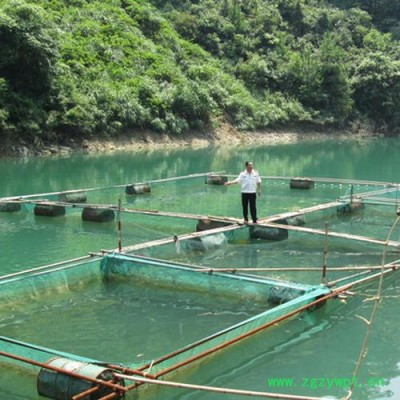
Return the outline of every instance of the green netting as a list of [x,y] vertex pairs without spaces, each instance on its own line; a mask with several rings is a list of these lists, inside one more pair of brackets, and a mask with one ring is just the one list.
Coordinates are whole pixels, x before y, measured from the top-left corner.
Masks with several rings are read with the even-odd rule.
[[319,297],[329,292],[329,290],[321,287],[290,301],[251,318],[208,337],[201,341],[193,343],[189,347],[180,349],[177,353],[173,354],[162,359],[156,360],[150,365],[145,368],[147,372],[161,375],[170,371],[178,368],[179,364],[203,354],[204,355],[227,343],[240,337],[280,317],[311,303]]
[[[4,318],[3,324],[7,324],[7,320],[12,314],[18,313],[18,309],[23,309],[27,302],[35,302],[40,299],[44,299],[50,296],[57,296],[64,292],[74,290],[78,290],[90,282],[100,282],[99,269],[99,258],[95,257],[93,259],[77,262],[79,261],[61,263],[57,265],[39,268],[21,273],[13,274],[0,278],[0,311],[2,315],[8,315],[8,318]],[[2,336],[0,338],[0,351],[40,363],[44,363],[55,357],[66,357],[71,359],[89,362],[93,362],[93,360],[57,350],[39,346],[10,338]],[[37,372],[38,367],[27,362],[7,357],[0,357],[0,361],[6,363],[21,366],[29,370]]]
[[200,273],[193,269],[154,260],[147,260],[142,258],[117,255],[110,255],[102,260],[102,270],[108,280],[121,276],[139,280],[143,279],[156,285],[167,285],[178,290],[182,288],[201,291],[206,290],[214,294],[231,296],[242,299],[262,300],[267,305],[273,299],[280,298],[280,302],[284,303],[269,309],[259,314],[227,328],[201,340],[191,344],[171,354],[155,360],[149,365],[144,366],[143,369],[147,369],[151,364],[151,373],[165,373],[192,358],[211,351],[217,346],[223,345],[261,326],[312,302],[318,298],[330,292],[328,288],[305,285],[237,275],[214,274],[210,275]]
[[[224,296],[242,301],[253,301],[262,302],[267,306],[268,302],[279,297],[279,292],[286,298],[292,298],[297,297],[312,289],[312,286],[303,284],[248,276],[242,274],[234,275],[201,272],[197,269],[153,259],[148,259],[135,256],[125,256],[114,253],[103,258],[101,264],[102,273],[106,279],[112,279],[116,277],[131,278],[135,284],[142,283],[158,287],[170,288],[174,290],[187,290],[201,292],[206,292],[215,296]],[[271,301],[276,304],[276,300]]]
[[[167,288],[177,293],[184,291],[206,293],[217,303],[223,299],[236,304],[249,302],[258,303],[265,312],[227,328],[200,341],[203,345],[188,345],[192,349],[183,351],[179,359],[183,359],[237,336],[298,306],[305,304],[321,294],[330,292],[326,289],[316,288],[312,286],[242,275],[211,274],[198,272],[195,268],[139,257],[125,256],[114,254],[103,258],[100,264],[98,258],[82,262],[77,262],[24,274],[4,278],[0,282],[2,289],[0,297],[3,310],[11,306],[15,308],[19,304],[23,308],[24,302],[56,296],[63,292],[85,290],[87,283],[101,284],[101,278],[107,282],[118,278],[131,283],[136,287],[147,286],[154,288]],[[93,359],[35,345],[18,340],[2,337],[0,343],[1,351],[45,363],[54,356],[68,357],[72,359],[89,361]],[[165,369],[165,364],[161,363],[158,369]],[[132,361],[131,366],[143,365]],[[285,304],[293,303],[292,307],[286,308]],[[6,358],[5,362],[16,362]],[[274,308],[278,303],[286,303]],[[304,298],[305,302],[296,300]]]
[[99,271],[100,258],[95,257],[87,261],[73,262],[70,263],[66,262],[59,265],[34,269],[29,272],[12,274],[5,277],[0,277],[0,310],[7,310],[10,305],[14,307],[19,303],[29,301],[33,301],[44,296],[61,294],[62,292],[79,288],[91,281],[95,282],[100,280]]

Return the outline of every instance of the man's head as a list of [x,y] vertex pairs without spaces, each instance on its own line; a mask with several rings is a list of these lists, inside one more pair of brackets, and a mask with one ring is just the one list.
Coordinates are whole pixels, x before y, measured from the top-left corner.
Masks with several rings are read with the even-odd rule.
[[247,171],[251,172],[253,168],[253,163],[250,161],[246,161],[245,164]]

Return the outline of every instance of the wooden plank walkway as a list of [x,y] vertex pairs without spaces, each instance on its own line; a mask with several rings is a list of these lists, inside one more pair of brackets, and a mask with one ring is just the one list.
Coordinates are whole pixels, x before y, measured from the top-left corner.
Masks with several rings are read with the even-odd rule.
[[[258,226],[274,227],[279,228],[324,236],[335,237],[381,245],[386,245],[393,247],[400,248],[400,242],[394,241],[386,241],[359,235],[338,232],[288,225],[273,223],[275,221],[292,217],[301,216],[313,212],[336,207],[344,203],[340,201],[336,201],[306,208],[296,211],[273,215],[259,220]],[[123,247],[122,252],[130,252],[161,245],[169,244],[181,240],[187,240],[218,233],[222,233],[238,229],[242,229],[246,226],[239,222],[242,220],[230,218],[225,220],[233,225],[204,231],[181,235],[174,238],[166,238],[147,242],[130,246]],[[212,220],[215,217],[204,216],[201,218],[208,218]],[[181,217],[186,218],[187,214],[182,214]]]

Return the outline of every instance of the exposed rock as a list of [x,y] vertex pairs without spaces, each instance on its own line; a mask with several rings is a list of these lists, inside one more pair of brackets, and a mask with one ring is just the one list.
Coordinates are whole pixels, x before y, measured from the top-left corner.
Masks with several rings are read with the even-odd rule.
[[0,143],[0,156],[5,155],[17,157],[60,155],[78,151],[87,153],[100,152],[110,152],[118,150],[126,150],[131,151],[147,149],[158,149],[188,147],[205,147],[211,144],[224,146],[249,145],[269,145],[287,143],[293,143],[304,140],[318,140],[331,138],[335,140],[357,139],[362,140],[367,137],[373,136],[373,134],[367,135],[363,131],[363,135],[349,132],[295,132],[268,131],[258,132],[238,132],[233,125],[223,122],[218,128],[211,132],[192,132],[179,136],[171,136],[149,131],[134,131],[128,136],[115,138],[111,140],[105,139],[67,139],[65,143],[61,144],[48,143],[44,144],[40,138],[30,145],[22,140],[18,144],[6,143]]

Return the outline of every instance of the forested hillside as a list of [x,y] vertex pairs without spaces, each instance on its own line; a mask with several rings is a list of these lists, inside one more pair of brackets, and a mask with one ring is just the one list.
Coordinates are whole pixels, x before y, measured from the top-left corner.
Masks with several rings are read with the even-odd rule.
[[0,141],[61,142],[69,138],[114,137],[144,129],[180,136],[188,131],[211,130],[224,120],[242,130],[301,128],[312,129],[345,128],[363,125],[387,133],[397,133],[400,127],[400,6],[390,0],[191,0],[99,0],[0,0]]

